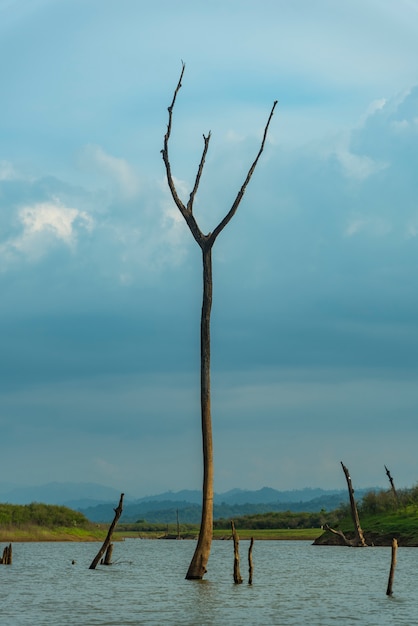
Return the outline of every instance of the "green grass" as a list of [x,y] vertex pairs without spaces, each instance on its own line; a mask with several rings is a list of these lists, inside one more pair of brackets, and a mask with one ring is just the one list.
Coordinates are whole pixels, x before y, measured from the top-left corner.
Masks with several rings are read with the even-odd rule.
[[21,527],[0,528],[0,543],[27,542],[36,542],[47,541],[52,542],[71,541],[75,542],[86,541],[103,541],[106,536],[107,529],[104,527],[78,528],[72,527],[62,527],[48,528],[36,525],[26,525]]
[[[399,545],[408,546],[418,546],[418,506],[414,504],[403,507],[395,511],[389,511],[373,514],[365,514],[360,512],[360,524],[368,544],[383,545],[390,545],[392,538],[398,539]],[[340,522],[338,528],[342,530],[344,534],[348,534],[353,531],[354,527],[351,517],[345,517]]]
[[[323,531],[319,528],[311,528],[309,529],[239,529],[238,533],[240,540],[249,540],[252,536],[256,540],[313,540],[319,536]],[[215,529],[213,535],[215,539],[227,539],[231,537],[231,533],[228,531],[220,529]]]
[[[240,529],[238,533],[240,540],[248,540],[252,537],[256,540],[307,540],[312,541],[322,534],[321,528],[310,528],[308,529]],[[151,530],[137,530],[129,529],[129,525],[125,524],[123,529],[116,529],[115,533],[115,537],[126,538],[137,538],[160,539],[166,537],[167,533],[167,526]],[[192,527],[188,527],[187,531],[180,531],[181,538],[186,539],[193,539],[197,538],[200,526],[196,525]],[[230,530],[222,529],[214,529],[213,534],[214,540],[227,540],[231,538],[231,534]],[[170,538],[176,538],[176,531],[174,527],[168,527],[168,534]]]

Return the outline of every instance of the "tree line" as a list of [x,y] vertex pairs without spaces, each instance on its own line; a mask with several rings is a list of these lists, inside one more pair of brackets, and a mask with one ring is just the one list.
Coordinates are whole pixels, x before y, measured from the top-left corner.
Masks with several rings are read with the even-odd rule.
[[4,504],[0,504],[0,525],[3,527],[20,527],[28,525],[40,526],[49,528],[60,527],[87,527],[92,524],[83,514],[64,506],[53,505],[49,505],[41,503],[32,503],[26,505]]

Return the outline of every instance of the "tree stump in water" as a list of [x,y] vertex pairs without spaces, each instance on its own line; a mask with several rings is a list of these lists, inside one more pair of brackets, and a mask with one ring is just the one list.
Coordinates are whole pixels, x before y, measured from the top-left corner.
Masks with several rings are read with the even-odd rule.
[[115,516],[113,521],[109,528],[107,536],[101,548],[95,558],[90,565],[89,569],[95,569],[100,560],[105,553],[108,548],[111,541],[112,535],[118,521],[122,513],[123,509],[123,501],[124,495],[122,492],[118,506],[115,510]]
[[13,564],[12,563],[12,545],[10,542],[9,546],[6,546],[3,551],[2,557],[0,560],[0,564],[9,565]]
[[234,545],[234,582],[237,584],[242,584],[243,580],[240,573],[239,560],[240,562],[239,553],[239,538],[234,525],[234,521],[231,521],[232,534]]
[[392,594],[392,589],[394,574],[396,563],[396,556],[398,544],[396,539],[395,537],[392,541],[392,545],[391,562],[390,570],[386,595],[391,596]]
[[251,537],[249,549],[248,554],[249,574],[249,578],[248,583],[250,585],[252,584],[253,574],[253,566],[252,553],[254,541],[254,537]]

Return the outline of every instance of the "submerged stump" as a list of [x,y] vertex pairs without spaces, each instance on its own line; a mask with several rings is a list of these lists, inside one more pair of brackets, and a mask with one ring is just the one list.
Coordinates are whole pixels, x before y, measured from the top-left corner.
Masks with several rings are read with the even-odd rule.
[[396,538],[393,538],[392,543],[391,559],[391,563],[387,588],[386,595],[391,596],[393,592],[392,591],[393,582],[396,563],[396,556],[398,544]]
[[240,564],[239,549],[239,538],[234,525],[234,521],[231,521],[232,534],[234,546],[234,582],[237,584],[242,584],[243,580],[240,573],[240,569],[239,562]]
[[89,569],[95,569],[97,565],[100,561],[103,556],[108,549],[111,542],[113,532],[120,517],[122,513],[123,509],[123,501],[124,495],[122,492],[118,506],[115,510],[115,515],[114,519],[109,528],[107,536],[102,546],[90,565]]

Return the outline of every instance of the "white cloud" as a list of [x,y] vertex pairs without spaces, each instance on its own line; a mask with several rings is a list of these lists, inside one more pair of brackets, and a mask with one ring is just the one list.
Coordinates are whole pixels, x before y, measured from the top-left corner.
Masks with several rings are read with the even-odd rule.
[[344,173],[347,177],[356,179],[361,181],[366,179],[378,172],[388,167],[388,163],[376,161],[365,155],[360,155],[352,153],[347,149],[341,148],[336,151],[336,156],[342,168]]
[[115,157],[105,152],[100,146],[94,145],[87,145],[83,154],[83,161],[88,164],[94,166],[100,173],[104,174],[117,184],[119,191],[127,198],[135,197],[138,193],[139,189],[139,182],[138,177],[134,170],[128,162],[121,158]]
[[93,229],[93,220],[86,212],[64,206],[57,200],[22,207],[18,212],[17,218],[22,230],[21,234],[8,240],[0,246],[0,255],[9,258],[17,253],[22,254],[33,259],[38,259],[42,257],[48,252],[49,248],[57,243],[62,243],[71,248],[76,244],[79,227],[89,230]]
[[347,226],[344,233],[346,237],[351,237],[360,233],[364,233],[372,236],[379,237],[385,236],[392,230],[392,226],[387,220],[380,218],[368,218],[359,217],[351,220]]

